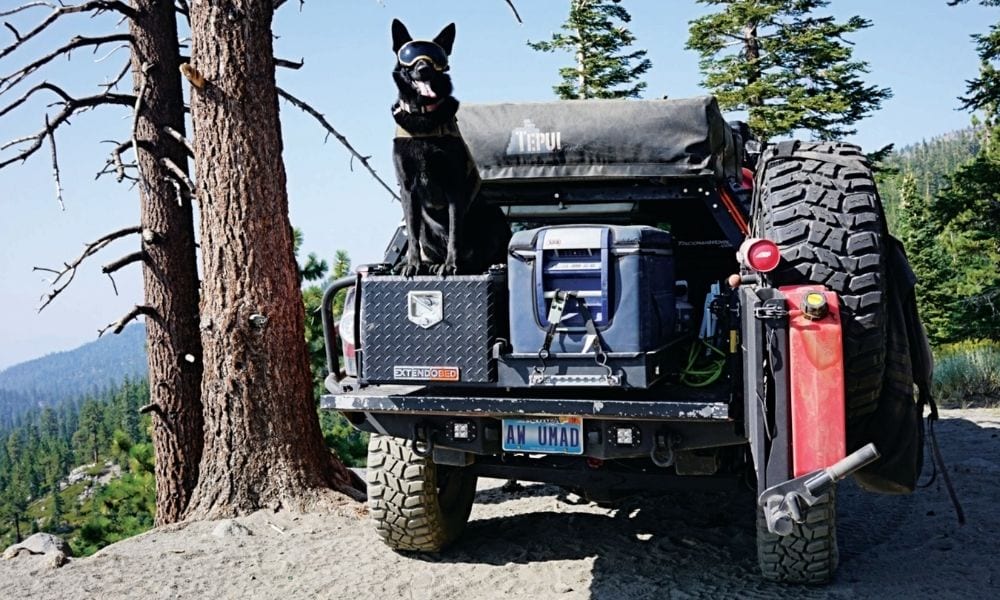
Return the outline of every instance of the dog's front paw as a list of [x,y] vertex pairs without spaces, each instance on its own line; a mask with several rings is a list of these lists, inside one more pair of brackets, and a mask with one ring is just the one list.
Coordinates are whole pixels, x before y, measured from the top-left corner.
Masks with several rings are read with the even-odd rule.
[[432,272],[436,275],[442,276],[442,277],[446,276],[455,275],[457,272],[457,265],[445,262],[446,263],[434,265],[432,268]]

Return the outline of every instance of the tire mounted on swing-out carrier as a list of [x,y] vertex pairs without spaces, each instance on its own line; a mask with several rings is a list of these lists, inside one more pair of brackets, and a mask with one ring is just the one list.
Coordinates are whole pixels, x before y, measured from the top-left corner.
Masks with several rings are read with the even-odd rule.
[[[847,426],[875,410],[881,390],[886,354],[885,315],[886,309],[883,212],[871,169],[859,147],[840,143],[803,143],[787,142],[764,153],[757,179],[759,199],[756,227],[762,236],[777,243],[783,260],[771,276],[777,285],[810,283],[823,285],[839,295],[843,328]],[[838,564],[835,491],[830,492],[810,509],[805,522],[795,524],[792,533],[781,537],[769,531],[758,506],[757,543],[759,565],[764,578],[791,583],[823,583],[830,580]]]

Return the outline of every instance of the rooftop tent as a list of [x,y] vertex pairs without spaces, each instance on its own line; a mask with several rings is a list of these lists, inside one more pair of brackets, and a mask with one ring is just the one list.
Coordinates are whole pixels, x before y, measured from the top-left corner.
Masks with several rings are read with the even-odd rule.
[[732,133],[712,96],[678,100],[578,100],[537,103],[463,104],[458,115],[460,127],[485,184],[532,180],[563,181],[599,178],[617,178],[734,177],[738,174],[736,150]]

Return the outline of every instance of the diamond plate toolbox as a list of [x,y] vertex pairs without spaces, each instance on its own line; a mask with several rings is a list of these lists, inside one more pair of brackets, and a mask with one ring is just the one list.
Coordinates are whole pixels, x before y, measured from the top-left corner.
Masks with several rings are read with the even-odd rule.
[[361,380],[366,383],[490,384],[497,381],[497,365],[491,354],[492,346],[498,338],[507,338],[506,272],[493,272],[480,276],[418,276],[409,278],[387,275],[367,275],[361,282]]

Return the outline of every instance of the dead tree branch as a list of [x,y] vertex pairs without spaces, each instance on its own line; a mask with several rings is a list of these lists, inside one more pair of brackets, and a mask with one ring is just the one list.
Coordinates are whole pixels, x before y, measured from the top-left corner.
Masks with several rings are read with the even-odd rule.
[[131,66],[129,61],[126,61],[116,77],[108,82],[98,85],[106,91],[109,91],[114,88],[117,88],[118,84],[122,81],[129,71]]
[[518,23],[523,25],[523,22],[512,0],[506,0],[506,3],[510,8],[514,16]]
[[169,126],[164,126],[163,131],[165,133],[183,146],[187,154],[191,157],[195,156],[194,150],[190,143],[181,133]]
[[6,160],[0,160],[0,169],[16,162],[22,162],[35,153],[41,146],[46,137],[68,121],[70,117],[78,112],[104,105],[118,105],[129,106],[135,103],[135,96],[104,92],[97,95],[79,98],[74,98],[57,86],[47,83],[43,83],[34,87],[13,103],[0,111],[0,117],[9,112],[21,104],[31,95],[41,89],[48,89],[58,94],[63,100],[57,104],[62,105],[62,110],[49,120],[46,116],[47,121],[43,129],[34,134],[23,137],[3,145],[0,150],[25,142],[32,142],[29,146]]
[[107,274],[111,274],[130,264],[137,262],[144,262],[148,260],[148,256],[144,251],[140,250],[120,258],[107,264],[102,267],[102,273]]
[[[113,0],[91,0],[77,5],[65,5],[60,2],[60,7],[55,7],[51,4],[40,2],[30,2],[17,8],[0,15],[4,16],[36,6],[50,6],[55,9],[34,28],[23,35],[19,35],[15,30],[15,42],[0,51],[0,58],[3,58],[46,29],[63,16],[76,13],[91,12],[95,15],[110,11],[117,12],[128,18],[135,18],[139,13],[125,2]],[[8,24],[9,29],[14,29]]]
[[[113,276],[113,274],[125,266],[137,262],[141,262],[146,263],[149,259],[148,254],[141,250],[125,256],[102,266],[102,272],[107,275],[112,285],[115,295],[118,296],[118,291],[116,282]],[[149,230],[144,230],[143,235]]]
[[46,131],[47,130],[51,148],[51,154],[53,173],[55,184],[57,200],[62,211],[65,211],[65,205],[63,199],[63,189],[61,184],[61,180],[54,131],[51,127],[49,121],[47,114],[45,120]]
[[196,189],[194,183],[184,171],[173,161],[169,158],[164,157],[159,159],[159,163],[165,168],[174,180],[183,185],[188,195],[193,197]]
[[[283,5],[288,1],[286,0],[274,0],[273,5],[273,10],[275,11],[279,9]],[[299,0],[299,7],[300,13],[304,5],[306,0]]]
[[94,60],[95,63],[99,63],[104,61],[111,57],[116,52],[123,49],[127,50],[131,48],[131,43],[124,43],[117,46],[108,52],[104,55]]
[[116,173],[116,181],[119,183],[126,179],[133,181],[138,180],[126,173],[126,168],[137,168],[135,163],[125,164],[122,159],[122,154],[133,146],[132,139],[122,143],[112,140],[104,140],[103,143],[113,143],[117,145],[112,151],[103,169],[97,173],[95,180],[104,175],[112,172]]
[[[77,258],[70,262],[64,263],[64,267],[60,270],[42,267],[34,267],[32,271],[41,271],[53,273],[57,276],[49,283],[53,288],[50,292],[42,296],[43,302],[36,311],[40,312],[48,305],[64,290],[68,287],[75,277],[76,272],[81,263],[89,257],[95,254],[115,240],[129,235],[142,233],[142,226],[134,226],[121,229],[107,234],[96,240],[85,245],[85,249]],[[60,280],[66,279],[60,286]]]
[[112,329],[114,334],[120,334],[127,324],[141,316],[154,316],[157,314],[155,309],[148,305],[137,305],[117,321],[109,324],[105,327],[98,330],[98,337],[101,337],[107,330]]
[[68,43],[32,62],[15,72],[0,78],[0,94],[4,93],[19,83],[32,73],[60,56],[65,55],[69,56],[73,50],[85,47],[92,47],[96,50],[106,43],[124,42],[129,43],[132,39],[130,34],[116,34],[98,37],[74,36]]
[[141,161],[139,157],[140,146],[137,139],[140,114],[149,79],[146,74],[154,66],[148,62],[144,62],[141,66],[140,70],[142,79],[138,92],[134,99],[133,118],[131,133],[132,145],[136,160],[135,162],[140,188],[145,193],[146,187],[146,179],[142,170]]
[[55,8],[55,5],[49,2],[41,1],[33,1],[35,2],[30,2],[7,11],[0,11],[0,17],[6,17],[33,8],[42,7]]
[[285,68],[293,70],[297,70],[301,69],[304,65],[304,58],[302,58],[297,62],[287,59],[275,58],[274,60],[276,68],[277,67]]
[[4,26],[14,34],[15,38],[16,39],[20,40],[21,38],[20,34],[16,28],[8,22],[4,22]]
[[327,131],[327,137],[333,135],[350,152],[353,157],[358,159],[361,163],[369,172],[394,199],[399,200],[399,196],[377,173],[371,166],[369,162],[370,157],[361,155],[350,143],[347,138],[334,128],[326,119],[323,114],[319,112],[309,104],[299,99],[278,87],[277,92],[281,97],[311,116]]
[[68,102],[74,99],[71,96],[59,87],[53,84],[46,82],[42,82],[27,90],[23,95],[0,111],[0,118],[15,109],[26,101],[37,92],[48,89],[61,97],[64,102]]
[[154,412],[161,417],[166,416],[162,408],[159,404],[155,403],[151,403],[143,406],[138,409],[139,414],[145,414],[150,412]]

